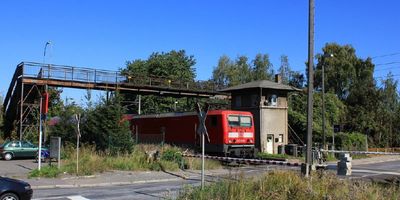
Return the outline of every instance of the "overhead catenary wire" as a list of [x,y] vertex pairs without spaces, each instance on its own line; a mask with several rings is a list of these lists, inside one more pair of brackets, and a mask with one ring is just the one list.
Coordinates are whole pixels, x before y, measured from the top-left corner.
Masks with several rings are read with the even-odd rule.
[[393,53],[385,54],[371,57],[372,59],[379,58],[388,57],[398,55],[400,55],[400,52],[395,52]]
[[398,66],[393,66],[391,67],[383,68],[375,70],[374,71],[374,72],[383,71],[394,69],[400,69],[400,67]]
[[394,62],[380,63],[374,65],[376,66],[383,66],[387,65],[400,64],[400,61],[392,61]]

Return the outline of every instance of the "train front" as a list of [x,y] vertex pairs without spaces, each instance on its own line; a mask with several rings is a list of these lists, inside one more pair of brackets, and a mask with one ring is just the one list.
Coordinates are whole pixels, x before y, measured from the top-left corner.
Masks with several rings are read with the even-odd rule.
[[253,118],[252,114],[250,112],[238,111],[230,111],[225,113],[225,117],[226,121],[224,123],[224,153],[229,156],[246,157],[254,157],[255,132]]

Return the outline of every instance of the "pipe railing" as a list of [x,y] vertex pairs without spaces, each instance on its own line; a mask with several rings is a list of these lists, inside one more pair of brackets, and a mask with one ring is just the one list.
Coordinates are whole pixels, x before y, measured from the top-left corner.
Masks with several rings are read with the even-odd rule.
[[74,81],[90,83],[119,84],[130,84],[140,86],[144,86],[159,87],[175,89],[196,90],[216,92],[218,88],[210,81],[192,81],[178,80],[166,77],[144,76],[124,75],[117,71],[102,70],[87,68],[39,63],[27,62],[23,62],[23,77],[69,81]]

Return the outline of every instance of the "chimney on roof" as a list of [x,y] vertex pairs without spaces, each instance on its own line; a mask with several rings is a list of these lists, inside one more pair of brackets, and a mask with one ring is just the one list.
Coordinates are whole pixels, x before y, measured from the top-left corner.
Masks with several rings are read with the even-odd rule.
[[275,82],[279,84],[283,83],[282,82],[282,78],[280,74],[275,74]]

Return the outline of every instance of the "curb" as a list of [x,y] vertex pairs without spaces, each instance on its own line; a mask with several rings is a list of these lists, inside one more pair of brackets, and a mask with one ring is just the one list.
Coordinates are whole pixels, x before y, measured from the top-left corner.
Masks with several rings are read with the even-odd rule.
[[180,178],[169,178],[171,179],[152,180],[144,180],[136,181],[116,182],[104,183],[84,184],[75,184],[55,185],[47,185],[31,186],[32,189],[48,189],[65,188],[69,188],[88,187],[95,187],[108,186],[127,185],[135,184],[150,183],[167,182],[172,181],[176,181],[183,180]]

